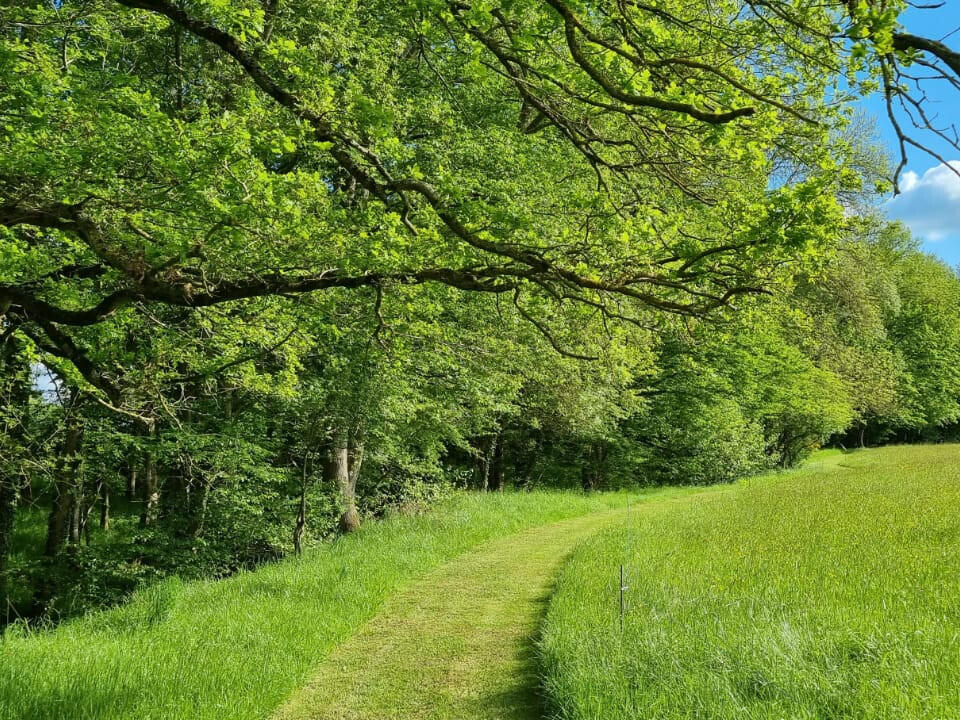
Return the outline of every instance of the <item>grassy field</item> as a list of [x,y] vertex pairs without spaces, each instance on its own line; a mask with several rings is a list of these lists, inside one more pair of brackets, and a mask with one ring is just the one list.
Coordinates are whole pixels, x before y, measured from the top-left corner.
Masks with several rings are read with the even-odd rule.
[[293,559],[219,582],[180,582],[172,578],[149,589],[121,608],[70,621],[51,632],[9,631],[0,642],[0,718],[11,720],[160,719],[264,718],[307,680],[331,649],[374,615],[387,597],[438,565],[486,541],[538,525],[624,504],[624,495],[590,496],[560,493],[460,495],[423,516],[398,516],[371,524],[351,536]]
[[[541,645],[547,691],[557,717],[566,719],[705,718],[721,720],[840,720],[946,720],[960,715],[960,446],[893,447],[824,457],[801,470],[742,482],[721,491],[635,507],[630,520],[584,543],[562,573],[547,613]],[[626,563],[629,585],[623,633],[619,629],[619,564]]]
[[[573,548],[585,538],[620,519],[622,510],[591,514],[541,526],[484,545],[440,567],[390,598],[375,618],[331,653],[309,683],[291,697],[273,720],[532,720],[540,717],[535,638],[555,574]],[[664,493],[649,494],[651,502]]]

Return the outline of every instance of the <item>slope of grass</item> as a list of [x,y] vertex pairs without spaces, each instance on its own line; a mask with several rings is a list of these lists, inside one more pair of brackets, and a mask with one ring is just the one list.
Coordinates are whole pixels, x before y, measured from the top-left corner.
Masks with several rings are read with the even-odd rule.
[[529,527],[624,504],[624,495],[589,496],[567,493],[460,495],[421,516],[397,516],[369,525],[353,535],[293,559],[219,582],[182,582],[173,577],[140,593],[127,606],[73,620],[50,632],[8,631],[0,643],[0,718],[7,720],[130,718],[252,719],[265,717],[305,680],[332,648],[370,618],[390,594],[437,565],[481,543]]
[[[547,613],[541,645],[548,694],[557,716],[568,720],[637,718],[743,720],[806,719],[939,720],[960,715],[960,446],[894,447],[823,458],[803,470],[743,482],[719,492],[705,493],[673,502],[639,505],[629,521],[584,543],[564,570]],[[629,585],[623,633],[619,629],[619,564],[626,563]]]
[[534,654],[536,633],[553,577],[571,550],[581,540],[622,516],[623,510],[583,516],[535,528],[490,543],[450,561],[390,598],[375,618],[331,653],[310,683],[291,697],[274,720],[386,720],[390,718],[445,720],[529,720],[539,717],[537,669]]

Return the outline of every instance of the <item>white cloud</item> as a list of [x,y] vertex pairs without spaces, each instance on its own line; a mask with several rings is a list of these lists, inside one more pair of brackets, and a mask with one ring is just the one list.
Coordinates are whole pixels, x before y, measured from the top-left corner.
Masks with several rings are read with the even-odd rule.
[[929,241],[939,241],[948,237],[960,235],[960,178],[950,168],[960,169],[960,160],[950,162],[950,166],[942,164],[925,171],[921,176],[911,170],[901,175],[900,186],[901,194],[884,204],[890,217],[904,222],[916,235]]

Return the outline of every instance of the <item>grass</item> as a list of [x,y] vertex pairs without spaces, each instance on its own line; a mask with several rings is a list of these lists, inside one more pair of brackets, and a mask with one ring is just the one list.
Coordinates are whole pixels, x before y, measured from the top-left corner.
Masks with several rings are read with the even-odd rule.
[[[742,482],[716,492],[638,506],[629,521],[584,543],[563,571],[548,610],[541,643],[546,688],[556,716],[568,720],[636,718],[742,720],[796,719],[941,720],[960,715],[960,445],[889,448],[821,457],[804,469]],[[623,633],[618,628],[619,563],[626,563],[629,587]]]
[[0,642],[0,718],[7,720],[130,718],[252,719],[266,717],[311,675],[331,649],[373,616],[386,598],[438,565],[484,542],[528,528],[624,504],[624,496],[537,492],[457,496],[422,516],[396,516],[366,526],[360,532],[296,558],[217,582],[183,582],[173,577],[139,593],[125,606],[66,622],[53,631],[9,630]]
[[443,720],[532,720],[539,717],[538,683],[534,638],[555,573],[577,542],[618,518],[624,512],[596,513],[536,528],[490,543],[447,563],[391,598],[371,622],[334,651],[323,663],[314,679],[288,701],[274,720],[386,720],[391,718]]

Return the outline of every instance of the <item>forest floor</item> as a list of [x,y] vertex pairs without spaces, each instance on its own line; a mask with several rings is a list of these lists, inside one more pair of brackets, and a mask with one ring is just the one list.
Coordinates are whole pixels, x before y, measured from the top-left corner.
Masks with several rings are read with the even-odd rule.
[[536,648],[538,630],[557,572],[578,543],[599,530],[625,518],[624,510],[614,510],[558,522],[491,542],[444,565],[390,599],[376,617],[328,657],[313,680],[295,694],[276,716],[276,720],[359,720],[397,718],[531,720],[541,716]]

